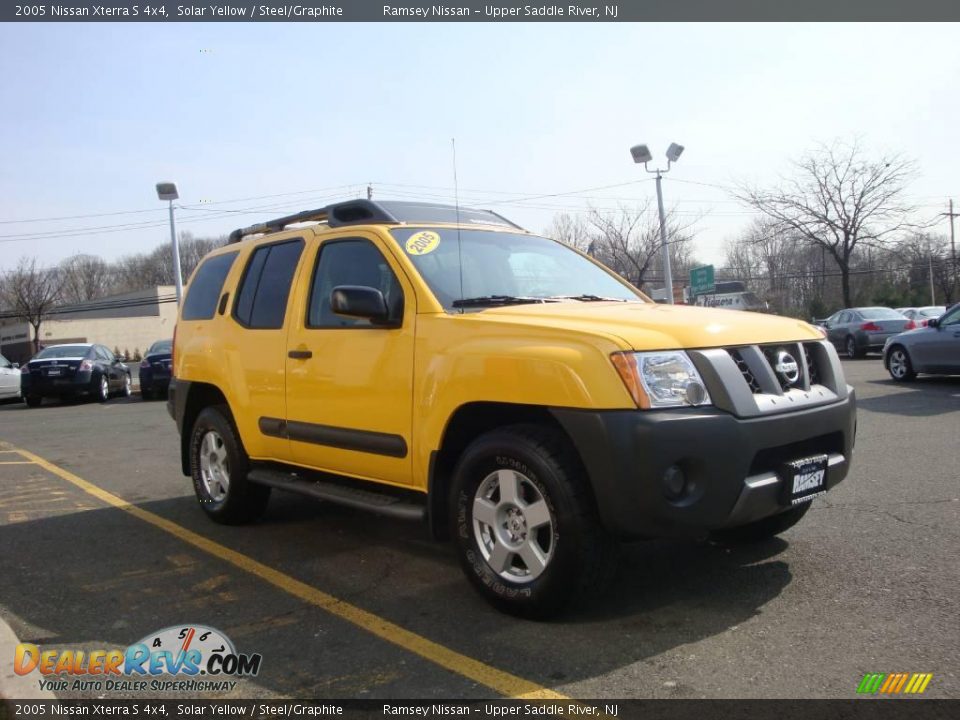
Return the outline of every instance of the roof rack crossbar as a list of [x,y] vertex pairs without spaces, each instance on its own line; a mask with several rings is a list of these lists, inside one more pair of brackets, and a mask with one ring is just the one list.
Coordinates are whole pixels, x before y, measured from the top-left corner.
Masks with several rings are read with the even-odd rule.
[[322,208],[300,212],[235,230],[229,236],[229,243],[238,242],[246,236],[280,231],[288,225],[300,222],[325,222],[332,227],[368,222],[400,223],[393,215],[378,204],[368,200],[353,200],[328,205]]

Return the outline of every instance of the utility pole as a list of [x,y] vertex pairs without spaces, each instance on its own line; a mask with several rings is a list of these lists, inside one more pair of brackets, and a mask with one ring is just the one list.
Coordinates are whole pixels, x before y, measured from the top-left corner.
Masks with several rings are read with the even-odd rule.
[[958,272],[956,250],[954,224],[954,220],[960,213],[954,213],[953,199],[949,199],[949,211],[941,214],[948,217],[950,225],[951,259],[953,278],[951,300],[955,302],[957,300],[958,282]]

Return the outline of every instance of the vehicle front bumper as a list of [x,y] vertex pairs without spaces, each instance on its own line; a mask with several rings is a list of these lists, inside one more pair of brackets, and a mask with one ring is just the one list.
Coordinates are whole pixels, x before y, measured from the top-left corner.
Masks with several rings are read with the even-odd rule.
[[[694,537],[712,529],[739,526],[789,509],[791,505],[783,501],[781,492],[784,479],[779,473],[782,463],[819,454],[829,455],[825,491],[837,486],[848,474],[856,432],[856,396],[851,388],[846,398],[830,404],[797,411],[743,419],[715,408],[592,411],[572,409],[552,409],[552,413],[573,441],[591,481],[603,524],[612,532],[623,537]],[[679,499],[668,492],[665,476],[674,467],[681,469],[688,481]]]

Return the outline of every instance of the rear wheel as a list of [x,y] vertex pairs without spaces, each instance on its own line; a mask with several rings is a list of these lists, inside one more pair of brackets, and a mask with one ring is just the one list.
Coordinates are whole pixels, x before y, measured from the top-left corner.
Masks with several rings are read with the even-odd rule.
[[102,403],[107,401],[110,397],[109,386],[109,381],[105,375],[101,375],[95,386],[95,395],[97,400]]
[[812,502],[807,502],[799,506],[786,511],[742,526],[714,531],[712,535],[719,540],[734,543],[750,543],[761,542],[784,532],[798,523],[810,509]]
[[895,381],[903,382],[910,381],[916,378],[916,372],[913,370],[911,361],[907,352],[902,346],[898,345],[892,348],[888,357],[888,372]]
[[454,472],[451,500],[452,534],[463,569],[479,593],[501,611],[529,618],[545,618],[555,614],[573,601],[584,600],[601,592],[615,571],[617,543],[601,525],[587,477],[579,460],[559,433],[535,426],[518,425],[487,433],[471,444],[462,456]]
[[126,397],[130,397],[132,393],[132,381],[131,377],[128,373],[125,377],[124,381],[123,396]]
[[228,409],[223,405],[205,408],[195,421],[191,435],[190,450],[190,465],[195,492],[202,508],[211,519],[221,524],[242,524],[252,521],[262,514],[269,500],[270,488],[247,481],[249,462]]
[[849,359],[858,359],[863,357],[863,351],[858,350],[854,336],[848,336],[846,342],[846,354]]
[[23,398],[25,402],[28,407],[33,408],[39,407],[42,403],[42,397],[38,396],[28,395]]

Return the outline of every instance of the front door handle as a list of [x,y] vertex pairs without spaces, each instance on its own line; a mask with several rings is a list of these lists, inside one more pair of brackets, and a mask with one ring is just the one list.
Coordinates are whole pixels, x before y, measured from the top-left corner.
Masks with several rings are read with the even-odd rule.
[[308,359],[312,357],[312,351],[308,350],[290,350],[288,353],[288,357],[292,359],[296,359],[303,360]]

